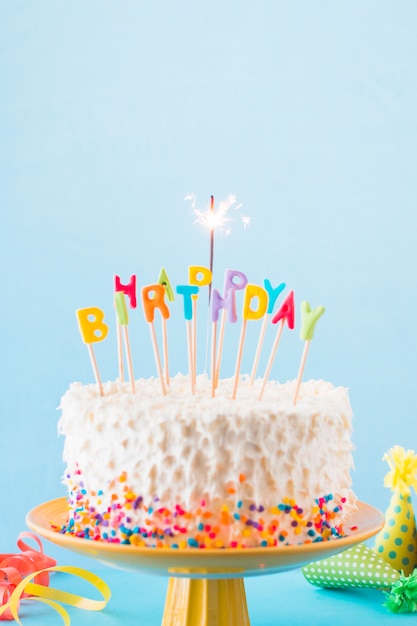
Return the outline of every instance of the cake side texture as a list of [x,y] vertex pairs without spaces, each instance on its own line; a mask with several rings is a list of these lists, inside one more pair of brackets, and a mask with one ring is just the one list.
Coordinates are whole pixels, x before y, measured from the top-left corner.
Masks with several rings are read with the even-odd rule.
[[306,381],[301,386],[297,403],[293,405],[294,381],[282,384],[271,381],[267,383],[262,400],[258,400],[260,380],[252,386],[243,379],[236,399],[232,399],[232,379],[220,380],[215,397],[211,397],[211,382],[204,376],[198,376],[195,393],[191,395],[189,377],[179,374],[172,379],[166,397],[161,394],[158,379],[139,379],[133,395],[129,383],[109,382],[103,385],[104,395],[100,396],[95,385],[72,384],[62,399],[59,431],[64,437],[64,482],[68,488],[69,520],[63,531],[87,538],[155,547],[204,548],[275,546],[326,540],[344,535],[343,523],[356,506],[356,498],[352,489],[351,472],[353,468],[352,415],[347,389],[322,381]]

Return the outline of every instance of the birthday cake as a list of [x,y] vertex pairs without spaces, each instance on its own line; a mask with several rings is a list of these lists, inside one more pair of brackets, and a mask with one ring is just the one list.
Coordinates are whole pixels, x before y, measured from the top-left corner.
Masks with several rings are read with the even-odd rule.
[[64,437],[65,483],[68,489],[69,519],[62,531],[79,537],[141,546],[183,548],[240,548],[279,546],[321,541],[343,536],[349,515],[356,507],[356,498],[351,488],[352,448],[352,413],[347,390],[323,381],[309,380],[300,385],[296,406],[293,402],[295,381],[282,384],[269,380],[259,400],[260,378],[251,385],[248,379],[241,380],[237,397],[232,399],[233,379],[220,379],[214,398],[210,392],[210,380],[204,375],[197,375],[194,394],[190,394],[189,376],[179,374],[171,379],[166,395],[161,395],[158,379],[138,379],[133,394],[129,382],[108,382],[103,384],[101,396],[96,385],[73,383],[62,398],[59,431]]

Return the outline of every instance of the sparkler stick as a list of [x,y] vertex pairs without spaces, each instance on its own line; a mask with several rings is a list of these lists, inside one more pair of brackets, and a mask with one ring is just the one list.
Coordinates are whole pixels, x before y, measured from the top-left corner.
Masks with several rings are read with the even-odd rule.
[[[241,204],[234,206],[236,202],[236,198],[233,194],[229,194],[225,201],[219,203],[217,209],[215,209],[214,196],[210,195],[210,204],[208,209],[204,211],[195,208],[196,198],[195,194],[191,194],[186,197],[186,200],[191,200],[194,213],[196,216],[196,222],[203,224],[210,231],[209,262],[210,271],[213,272],[214,264],[215,230],[225,231],[228,235],[230,231],[226,230],[225,225],[233,219],[228,216],[229,209],[234,208],[238,213],[245,229],[249,224],[251,219],[247,215],[243,215],[240,210]],[[209,320],[207,325],[206,348],[206,363],[208,356],[209,334]],[[209,292],[208,305],[210,310],[212,292],[212,284],[209,284]],[[214,376],[214,381],[216,384],[216,372],[220,369],[215,365],[212,372]],[[221,349],[219,353],[221,359]],[[216,328],[216,336],[217,334],[217,326]]]

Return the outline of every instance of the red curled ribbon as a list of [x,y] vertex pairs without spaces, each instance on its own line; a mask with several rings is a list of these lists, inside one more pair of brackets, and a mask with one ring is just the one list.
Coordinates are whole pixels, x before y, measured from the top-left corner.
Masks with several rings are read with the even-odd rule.
[[[44,553],[42,544],[38,537],[32,533],[28,532],[21,532],[17,541],[17,545],[21,552],[20,554],[0,554],[0,607],[8,604],[12,593],[17,586],[26,576],[56,565],[56,561]],[[49,583],[49,574],[46,572],[41,572],[35,577],[34,582],[47,587]],[[0,620],[10,620],[14,619],[11,614],[10,609],[6,609],[0,616]],[[32,548],[24,542],[25,539],[32,539],[38,546],[38,550]],[[21,597],[28,597],[28,594],[23,593]]]
[[[0,554],[0,620],[15,620],[21,624],[18,614],[21,599],[30,599],[40,601],[54,608],[61,616],[65,625],[69,626],[70,620],[68,613],[58,603],[64,603],[88,610],[100,610],[104,608],[110,598],[111,593],[106,583],[93,573],[76,567],[68,566],[57,567],[55,560],[44,553],[42,543],[37,536],[29,532],[21,532],[18,538],[17,544],[21,552],[17,554]],[[82,597],[49,587],[49,572],[61,572],[82,578],[94,586],[102,595],[103,600],[95,600]],[[33,549],[25,543],[24,539],[31,539],[36,543],[39,549]]]

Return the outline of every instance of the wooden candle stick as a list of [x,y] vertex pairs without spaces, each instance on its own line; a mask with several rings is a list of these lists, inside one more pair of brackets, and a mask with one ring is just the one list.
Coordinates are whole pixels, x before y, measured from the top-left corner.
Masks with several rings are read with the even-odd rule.
[[130,383],[131,383],[132,393],[135,393],[135,385],[131,352],[128,330],[128,314],[125,299],[125,294],[121,291],[117,291],[114,296],[119,329],[120,327],[123,334],[126,357],[128,367]]
[[166,319],[170,318],[170,313],[165,301],[165,286],[159,283],[157,284],[149,285],[142,288],[142,302],[146,320],[149,323],[152,343],[157,370],[160,381],[162,394],[166,396],[166,390],[159,351],[154,324],[155,309],[159,309],[162,316]]
[[286,321],[289,329],[294,329],[294,320],[295,316],[294,311],[294,292],[290,290],[290,292],[273,318],[271,322],[275,324],[281,321],[268,361],[265,373],[263,378],[258,400],[262,399],[266,384],[267,384],[277,350],[281,337],[285,322]]
[[293,405],[295,405],[297,401],[300,387],[311,341],[314,335],[315,326],[318,320],[326,310],[323,306],[317,306],[312,311],[308,301],[303,301],[301,305],[302,325],[301,327],[300,336],[306,343],[305,343],[295,387],[295,391],[293,399]]
[[[245,289],[242,318],[243,318],[236,365],[234,380],[234,384],[232,397],[235,399],[240,375],[240,368],[246,331],[247,323],[248,320],[257,320],[264,316],[267,308],[268,298],[266,290],[257,285],[247,284]],[[256,308],[253,308],[254,299],[257,305]]]
[[256,375],[263,346],[268,323],[272,315],[275,303],[278,297],[285,287],[285,283],[281,283],[274,289],[268,279],[264,279],[264,286],[268,294],[268,306],[266,314],[264,317],[258,341],[250,378],[250,385],[253,385]]
[[[162,314],[162,338],[163,346],[164,368],[164,378],[166,386],[169,386],[170,382],[169,367],[168,342],[167,331],[167,318]],[[164,268],[162,268],[159,275],[158,280],[158,284],[163,285],[167,298],[169,302],[173,302],[175,298],[173,290],[166,271]]]

